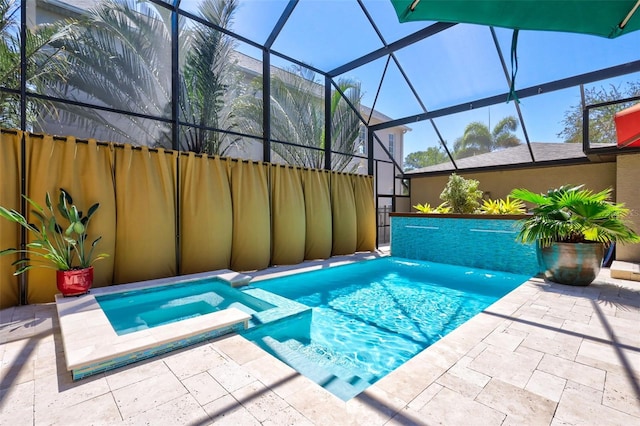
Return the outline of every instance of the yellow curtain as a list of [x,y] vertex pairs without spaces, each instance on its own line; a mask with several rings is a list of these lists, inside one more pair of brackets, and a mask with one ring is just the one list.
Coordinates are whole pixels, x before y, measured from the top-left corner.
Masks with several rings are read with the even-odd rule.
[[325,259],[331,257],[332,241],[332,221],[330,187],[329,184],[331,174],[327,171],[308,169],[304,169],[302,172],[302,179],[304,195],[306,225],[305,250],[305,259]]
[[275,265],[297,264],[304,260],[305,252],[305,231],[306,227],[304,195],[299,170],[288,166],[274,165],[271,168],[271,210],[272,232],[272,248],[271,263]]
[[349,175],[333,172],[331,175],[331,195],[333,234],[333,238],[332,255],[338,255],[351,254],[356,251],[357,243],[357,225],[356,210],[353,186]]
[[[54,140],[52,136],[41,136],[27,135],[27,196],[44,207],[46,192],[50,194],[54,203],[59,194],[59,188],[65,188],[73,198],[73,203],[82,209],[87,209],[96,202],[100,203],[100,207],[92,218],[88,230],[88,244],[98,237],[103,236],[96,248],[95,253],[108,253],[109,257],[95,263],[94,286],[109,285],[112,281],[115,247],[115,198],[113,184],[111,147],[97,146],[96,140],[91,140],[87,143],[76,143],[75,138],[69,136],[66,140]],[[28,297],[29,303],[51,302],[57,291],[55,283],[55,270],[36,268],[29,271],[29,284]]]
[[352,175],[355,203],[357,223],[357,242],[356,251],[371,251],[375,250],[376,238],[376,217],[373,186],[373,176]]
[[180,218],[181,274],[195,273],[220,269],[230,268],[231,256],[233,216],[229,178],[229,160],[217,158],[209,158],[205,156],[197,157],[193,152],[180,157]]
[[115,176],[117,223],[114,282],[119,283],[133,282],[176,275],[176,243],[175,198],[176,152],[168,154],[162,148],[153,153],[146,147],[135,149],[128,145],[115,151]]
[[[21,154],[21,146],[22,132],[1,131],[0,136],[0,205],[9,209],[20,210]],[[16,270],[12,264],[19,256],[1,256],[0,261],[0,309],[19,304],[18,278],[12,274]],[[19,248],[20,226],[0,218],[0,250],[8,248]]]
[[269,203],[269,196],[266,167],[261,163],[237,161],[231,166],[231,190],[233,206],[233,236],[231,262],[231,269],[238,271],[258,270],[269,267],[271,246]]

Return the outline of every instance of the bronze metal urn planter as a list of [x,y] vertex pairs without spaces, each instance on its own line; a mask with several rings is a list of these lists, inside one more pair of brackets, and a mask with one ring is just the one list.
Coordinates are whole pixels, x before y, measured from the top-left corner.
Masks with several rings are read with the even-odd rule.
[[555,242],[550,245],[540,249],[545,270],[545,277],[551,281],[567,285],[582,286],[586,286],[593,282],[600,271],[604,254],[604,245],[601,243],[561,243]]

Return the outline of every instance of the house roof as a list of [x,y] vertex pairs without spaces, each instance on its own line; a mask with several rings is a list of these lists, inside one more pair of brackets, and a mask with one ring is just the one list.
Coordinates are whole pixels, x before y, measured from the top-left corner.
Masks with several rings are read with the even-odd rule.
[[[469,169],[522,164],[528,165],[532,164],[530,152],[526,144],[522,144],[515,147],[508,148],[501,150],[477,155],[456,160],[457,169]],[[532,142],[531,148],[536,163],[544,162],[568,160],[587,160],[587,157],[583,150],[582,144],[570,143],[554,143]],[[405,175],[410,175],[443,171],[454,171],[455,169],[451,162],[443,163],[406,172]]]
[[62,10],[66,12],[77,14],[82,14],[87,10],[96,7],[96,0],[37,0],[38,6],[49,10],[58,11]]

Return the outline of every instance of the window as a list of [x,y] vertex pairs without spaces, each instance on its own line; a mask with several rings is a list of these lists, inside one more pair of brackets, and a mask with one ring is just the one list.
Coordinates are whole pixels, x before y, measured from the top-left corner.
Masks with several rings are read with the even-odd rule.
[[362,124],[359,129],[358,144],[358,153],[366,155],[367,153],[367,146],[366,127]]
[[395,152],[394,154],[395,146],[395,134],[389,134],[389,152],[391,156],[391,157],[395,157]]

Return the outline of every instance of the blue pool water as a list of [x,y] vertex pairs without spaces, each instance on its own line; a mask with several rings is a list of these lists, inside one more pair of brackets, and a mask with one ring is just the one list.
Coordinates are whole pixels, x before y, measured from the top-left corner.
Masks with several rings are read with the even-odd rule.
[[398,258],[383,258],[375,260],[258,282],[252,286],[312,307],[307,313],[256,327],[243,333],[247,338],[343,399],[348,400],[483,310],[497,300],[530,278],[529,276]]
[[273,305],[229,286],[226,282],[215,278],[210,278],[203,280],[195,281],[99,296],[96,296],[96,300],[103,310],[117,334],[121,335],[210,313],[231,307],[237,308],[250,314],[272,308]]

